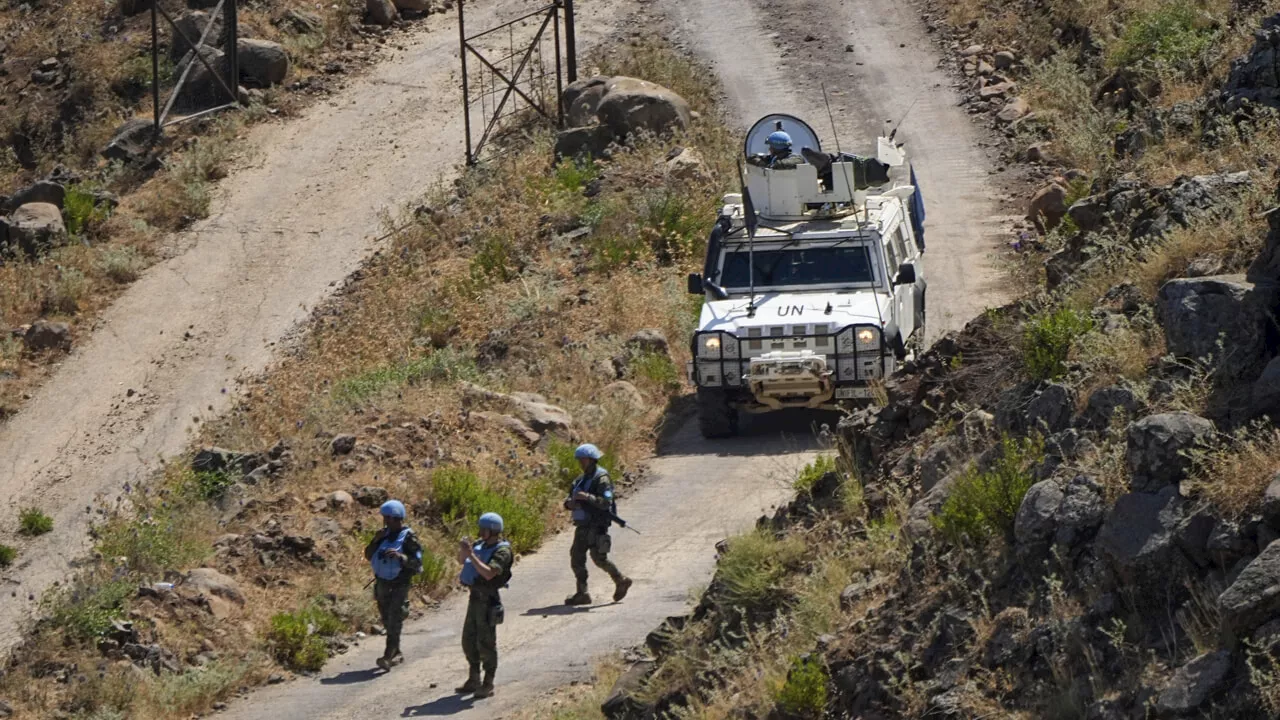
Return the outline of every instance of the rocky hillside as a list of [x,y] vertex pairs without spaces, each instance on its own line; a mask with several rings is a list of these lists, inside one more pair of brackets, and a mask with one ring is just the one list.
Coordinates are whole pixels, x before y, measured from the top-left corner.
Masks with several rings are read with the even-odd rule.
[[717,578],[692,616],[672,619],[649,638],[647,658],[624,673],[600,711],[613,720],[691,713],[706,717],[1273,718],[1280,712],[1280,441],[1280,348],[1277,321],[1280,223],[1275,212],[1280,77],[1274,73],[1280,22],[1256,4],[1184,3],[1092,5],[1050,1],[1023,5],[939,2],[929,19],[971,91],[972,110],[1006,139],[1009,157],[1038,164],[1047,181],[1029,201],[1028,216],[1039,229],[1014,241],[1026,297],[974,320],[962,333],[945,338],[893,380],[886,406],[853,414],[835,428],[829,469],[817,466],[797,480],[798,500],[751,534],[724,542]]

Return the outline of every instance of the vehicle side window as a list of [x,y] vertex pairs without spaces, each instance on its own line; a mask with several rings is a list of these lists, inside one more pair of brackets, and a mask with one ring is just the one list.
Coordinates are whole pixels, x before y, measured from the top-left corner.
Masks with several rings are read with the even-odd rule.
[[[896,255],[904,260],[910,257],[907,248],[908,244],[906,241],[906,231],[903,225],[899,225],[892,236],[892,242]],[[894,264],[896,270],[897,263]]]
[[901,255],[895,246],[896,243],[887,240],[884,244],[888,266],[889,277],[893,277],[901,263]]

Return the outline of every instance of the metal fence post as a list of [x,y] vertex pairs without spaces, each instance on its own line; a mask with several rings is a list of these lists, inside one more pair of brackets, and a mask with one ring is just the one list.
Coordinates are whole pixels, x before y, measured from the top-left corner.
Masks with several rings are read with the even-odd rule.
[[462,77],[462,89],[464,97],[464,129],[466,149],[466,162],[468,166],[475,165],[472,146],[470,108],[469,84],[467,64],[468,45],[465,27],[465,17],[464,10],[465,0],[458,0],[458,20]]
[[160,90],[158,53],[158,19],[157,4],[154,0],[151,4],[151,44],[152,80],[154,139],[158,140],[161,133]]
[[233,95],[228,101],[232,103],[239,103],[238,45],[238,13],[237,0],[225,0],[224,9],[224,25],[227,36],[225,50],[227,73],[227,86],[231,91]]
[[565,0],[565,36],[568,79],[570,83],[577,81],[577,66],[576,43],[575,21],[574,0]]

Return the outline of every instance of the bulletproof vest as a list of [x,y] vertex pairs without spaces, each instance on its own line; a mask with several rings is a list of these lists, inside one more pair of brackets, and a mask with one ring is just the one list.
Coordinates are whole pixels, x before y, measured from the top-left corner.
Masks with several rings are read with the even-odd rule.
[[397,534],[384,539],[372,556],[370,562],[376,577],[383,580],[394,580],[399,576],[403,568],[401,560],[384,556],[384,551],[403,552],[404,543],[411,531],[407,526]]
[[[579,491],[595,494],[598,478],[608,478],[608,472],[602,467],[597,467],[595,473],[588,479],[585,474],[576,481],[571,491],[571,495]],[[596,523],[608,526],[612,521],[607,518],[602,518],[589,507],[578,505],[573,510],[572,519],[575,524]],[[610,510],[616,515],[616,502],[610,497]]]
[[[487,565],[500,547],[509,547],[510,543],[505,540],[488,547],[482,542],[476,544],[473,549],[478,558]],[[460,575],[460,583],[469,587],[474,585],[476,581],[482,579],[478,571],[469,558],[465,562]],[[508,567],[499,578],[500,582],[499,587],[504,587],[511,577],[511,571]]]

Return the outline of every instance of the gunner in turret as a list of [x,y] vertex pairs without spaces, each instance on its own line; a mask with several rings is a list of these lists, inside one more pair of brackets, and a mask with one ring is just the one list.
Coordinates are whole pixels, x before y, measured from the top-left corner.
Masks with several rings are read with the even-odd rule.
[[751,164],[772,169],[792,169],[804,162],[803,158],[792,153],[792,140],[789,134],[782,130],[778,130],[769,135],[766,141],[770,153],[754,155],[748,160]]

